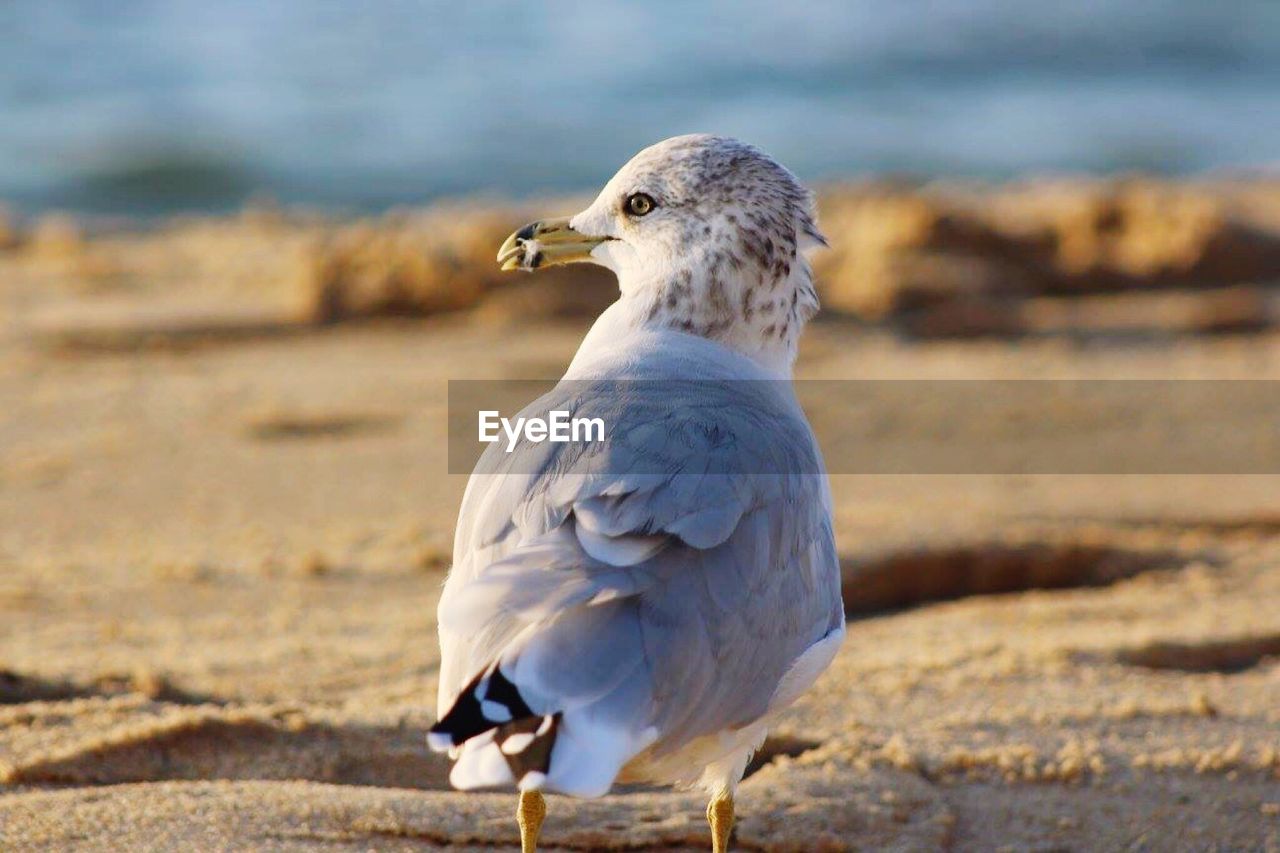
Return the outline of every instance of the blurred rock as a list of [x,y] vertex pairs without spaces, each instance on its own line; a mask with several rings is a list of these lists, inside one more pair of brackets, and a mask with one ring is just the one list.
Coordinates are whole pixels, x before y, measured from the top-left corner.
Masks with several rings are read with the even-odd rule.
[[1011,195],[1004,216],[1019,216],[1050,231],[1055,250],[1049,261],[1054,274],[1053,289],[1064,292],[1225,285],[1280,277],[1280,233],[1248,219],[1243,210],[1233,210],[1231,188],[1132,179],[1105,183],[1084,182],[1040,191],[1035,201],[1022,201],[1017,191]]
[[821,223],[833,249],[814,259],[825,308],[876,320],[903,310],[980,296],[1015,295],[1034,292],[1044,287],[1044,258],[1053,250],[1048,234],[1021,234],[1003,233],[978,217],[917,189],[878,186],[867,189],[846,188],[824,194],[820,207]]
[[[963,336],[1061,330],[1076,316],[1089,328],[1149,326],[1155,330],[1188,331],[1248,330],[1270,326],[1276,320],[1265,287],[1280,284],[1280,185],[1241,187],[1133,179],[1025,184],[999,188],[982,187],[877,185],[834,189],[821,198],[822,223],[834,248],[814,260],[826,309],[873,320],[898,318],[903,329],[921,336]],[[1024,305],[1032,297],[1075,297],[1124,291],[1157,292],[1177,289],[1180,295],[1160,302],[1160,311],[1142,323],[1143,306],[1135,312],[1122,302],[1097,301],[1078,312],[1065,305]],[[1112,307],[1129,313],[1110,323],[1103,315]],[[1231,285],[1251,286],[1221,293]]]
[[318,241],[299,265],[297,285],[305,295],[310,319],[327,324],[348,318],[381,315],[419,315],[459,309],[477,303],[482,293],[497,282],[499,271],[494,260],[496,248],[511,230],[509,220],[495,214],[479,212],[461,217],[442,211],[433,211],[400,223],[394,218],[344,227]]

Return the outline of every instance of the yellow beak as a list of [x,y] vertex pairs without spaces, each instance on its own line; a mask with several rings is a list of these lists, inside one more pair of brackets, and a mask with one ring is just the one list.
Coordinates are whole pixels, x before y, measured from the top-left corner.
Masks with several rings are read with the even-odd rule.
[[592,261],[591,251],[601,243],[613,238],[583,235],[570,227],[568,217],[536,221],[525,226],[508,237],[499,250],[497,258],[502,270],[522,269],[531,271],[540,267]]

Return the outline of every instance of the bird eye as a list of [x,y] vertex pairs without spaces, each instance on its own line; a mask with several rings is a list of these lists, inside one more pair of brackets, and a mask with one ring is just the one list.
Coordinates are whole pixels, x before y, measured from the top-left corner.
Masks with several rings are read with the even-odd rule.
[[656,207],[656,203],[652,197],[644,193],[636,193],[627,197],[625,204],[626,212],[631,215],[639,217],[648,214]]

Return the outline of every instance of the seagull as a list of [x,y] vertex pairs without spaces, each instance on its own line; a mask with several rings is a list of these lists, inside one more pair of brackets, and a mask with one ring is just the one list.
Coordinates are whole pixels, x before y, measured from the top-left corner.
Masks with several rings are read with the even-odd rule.
[[543,791],[594,798],[625,782],[700,787],[710,796],[706,814],[715,853],[729,849],[735,789],[773,721],[831,664],[845,632],[829,487],[817,442],[795,397],[791,376],[801,331],[819,307],[806,251],[827,244],[816,223],[812,196],[787,169],[756,148],[731,138],[699,134],[674,137],[642,150],[611,179],[590,206],[571,218],[538,220],[511,234],[497,255],[503,270],[530,270],[576,262],[598,263],[616,273],[620,297],[593,323],[560,384],[526,410],[559,406],[606,421],[604,440],[593,443],[523,441],[513,452],[491,443],[468,482],[457,525],[453,563],[439,603],[440,672],[437,722],[428,733],[429,746],[455,758],[449,780],[458,790],[516,786],[522,850],[534,851],[546,811]]

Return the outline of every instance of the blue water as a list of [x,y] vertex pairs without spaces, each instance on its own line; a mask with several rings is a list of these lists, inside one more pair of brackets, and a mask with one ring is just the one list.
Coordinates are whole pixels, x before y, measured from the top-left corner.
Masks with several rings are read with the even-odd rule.
[[23,207],[142,212],[233,207],[255,194],[336,208],[371,209],[461,193],[522,194],[594,187],[639,147],[675,133],[705,130],[741,136],[767,149],[809,180],[889,172],[1007,177],[1031,171],[1102,172],[1137,169],[1174,173],[1280,163],[1280,0],[1082,0],[1043,2],[924,0],[520,3],[281,0],[8,0],[0,5],[0,198]]

